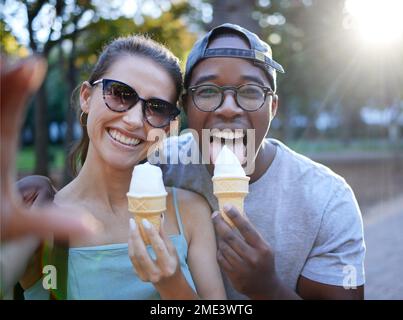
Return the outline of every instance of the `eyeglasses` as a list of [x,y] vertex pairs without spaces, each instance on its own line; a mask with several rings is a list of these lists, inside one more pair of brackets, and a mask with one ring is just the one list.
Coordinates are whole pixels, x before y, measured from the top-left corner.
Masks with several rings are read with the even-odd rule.
[[166,101],[160,99],[154,98],[148,100],[141,98],[135,90],[135,89],[124,83],[116,80],[106,79],[100,79],[93,82],[92,87],[102,82],[103,88],[103,98],[106,105],[111,111],[118,112],[125,112],[129,110],[140,101],[142,102],[142,108],[143,116],[150,125],[156,128],[160,128],[166,126],[180,114],[180,110],[174,105]]
[[255,84],[245,84],[237,87],[229,86],[225,86],[221,87],[213,84],[202,84],[204,85],[191,86],[188,90],[196,107],[200,110],[206,112],[212,112],[218,109],[222,104],[224,100],[224,92],[227,90],[231,90],[235,92],[235,99],[238,106],[242,109],[249,112],[256,111],[262,107],[266,99],[267,95],[272,95],[274,94],[271,88]]

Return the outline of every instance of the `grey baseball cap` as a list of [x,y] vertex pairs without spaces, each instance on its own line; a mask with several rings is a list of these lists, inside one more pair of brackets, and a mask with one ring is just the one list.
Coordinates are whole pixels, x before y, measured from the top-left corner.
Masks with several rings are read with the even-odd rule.
[[[188,86],[192,71],[197,64],[203,59],[215,57],[227,57],[242,58],[250,60],[257,66],[263,69],[271,82],[272,88],[275,92],[276,88],[276,71],[283,73],[285,72],[282,66],[272,59],[272,51],[270,46],[259,38],[256,34],[238,25],[229,23],[225,23],[212,29],[205,35],[195,43],[187,59],[184,82],[186,87]],[[214,35],[221,32],[225,32],[225,30],[230,30],[231,32],[238,33],[248,42],[250,49],[226,48],[208,48],[211,39],[214,38]]]

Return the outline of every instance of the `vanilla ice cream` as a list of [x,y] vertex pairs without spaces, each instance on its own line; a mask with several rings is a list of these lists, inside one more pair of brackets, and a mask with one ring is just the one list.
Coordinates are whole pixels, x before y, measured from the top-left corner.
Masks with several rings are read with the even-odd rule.
[[216,159],[215,164],[214,173],[214,177],[246,177],[245,172],[240,163],[237,157],[228,147],[224,145],[224,146],[219,153]]
[[147,162],[145,164],[141,164],[134,167],[130,184],[130,188],[127,196],[135,197],[139,198],[144,197],[166,196],[167,194],[166,190],[164,186],[161,169],[157,166],[152,165]]
[[241,215],[245,215],[244,210],[244,200],[249,191],[249,182],[250,178],[246,176],[245,172],[240,163],[236,155],[228,148],[224,146],[218,155],[215,164],[214,175],[212,178],[214,194],[217,198],[221,214],[224,219],[231,227],[235,227],[233,223],[223,210],[225,204],[230,204],[236,208]]
[[133,213],[134,218],[140,229],[141,236],[147,245],[151,243],[143,226],[143,219],[147,219],[154,226],[156,230],[160,230],[162,214],[166,211],[166,201],[167,193],[165,189],[162,177],[162,172],[160,168],[148,163],[135,166],[132,175],[129,192],[127,193],[128,203],[128,210]]

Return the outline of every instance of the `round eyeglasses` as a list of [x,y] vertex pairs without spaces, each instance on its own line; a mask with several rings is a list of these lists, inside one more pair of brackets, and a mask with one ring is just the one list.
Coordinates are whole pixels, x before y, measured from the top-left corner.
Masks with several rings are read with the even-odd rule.
[[198,109],[205,112],[212,112],[218,109],[222,104],[224,100],[224,95],[225,91],[230,90],[235,92],[235,100],[238,106],[242,109],[249,112],[256,111],[262,107],[265,102],[268,95],[272,95],[274,94],[271,88],[255,84],[245,84],[237,87],[231,86],[219,86],[212,84],[201,84],[203,85],[192,86],[188,88],[188,92],[191,94],[193,102]]

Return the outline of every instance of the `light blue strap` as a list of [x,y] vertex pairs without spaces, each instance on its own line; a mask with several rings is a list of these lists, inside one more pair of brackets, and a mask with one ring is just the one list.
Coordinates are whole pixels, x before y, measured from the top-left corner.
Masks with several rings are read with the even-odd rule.
[[176,190],[174,187],[172,188],[173,200],[176,216],[176,218],[178,223],[180,234],[184,235],[183,225],[182,222],[180,214],[178,208],[177,198],[176,194]]

